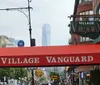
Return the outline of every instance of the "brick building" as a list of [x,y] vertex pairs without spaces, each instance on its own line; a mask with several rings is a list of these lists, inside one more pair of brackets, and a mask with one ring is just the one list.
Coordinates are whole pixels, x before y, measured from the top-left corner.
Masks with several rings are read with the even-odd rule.
[[[74,20],[71,21],[70,28],[71,39],[69,43],[70,44],[86,44],[90,43],[88,44],[92,43],[91,44],[99,42],[97,40],[99,37],[100,33],[97,31],[92,32],[94,31],[87,33],[88,32],[84,33],[83,31],[84,31],[89,27],[87,26],[91,26],[91,24],[90,25],[86,24],[86,23],[90,23],[94,23],[94,26],[92,25],[92,30],[95,30],[95,28],[93,27],[96,25],[98,24],[97,28],[98,28],[97,30],[99,30],[100,32],[100,21],[99,23],[100,19],[99,20],[100,16],[100,0],[76,0],[75,3],[74,12],[72,16],[70,17]],[[83,24],[85,23],[85,25],[82,25],[86,27],[84,29],[83,27],[79,27],[79,25],[78,25],[77,24],[79,24],[79,22],[80,20]],[[82,29],[83,28],[83,30],[81,31],[83,32],[78,32],[76,31]],[[75,22],[76,24],[76,25],[78,26],[76,26],[75,27]]]
[[[69,26],[70,28],[71,40],[70,38],[69,45],[75,45],[90,44],[96,44],[100,43],[100,0],[75,0],[75,3],[73,15],[70,16],[71,21]],[[81,75],[81,72],[83,77],[83,72],[86,77],[88,73],[89,75],[90,70],[94,69],[95,66],[73,66],[69,68],[69,71],[71,71],[70,74],[71,72],[76,75],[72,75],[72,76],[71,80],[73,84],[75,80],[76,81],[77,81],[79,85],[83,85],[82,83],[84,82],[85,85],[87,85],[85,80],[85,78],[83,82],[81,78],[80,77],[80,76],[76,78],[75,76],[80,75]]]

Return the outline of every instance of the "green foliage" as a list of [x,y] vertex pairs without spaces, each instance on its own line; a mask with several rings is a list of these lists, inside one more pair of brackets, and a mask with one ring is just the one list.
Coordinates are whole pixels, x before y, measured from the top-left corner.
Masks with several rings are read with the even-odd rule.
[[50,72],[49,75],[51,76],[58,75],[58,73],[56,72]]
[[22,78],[26,76],[27,76],[27,70],[24,68],[16,68],[13,70],[15,70],[14,74],[15,74],[14,78],[17,79],[19,79],[19,77]]
[[2,77],[7,76],[7,77],[11,74],[12,70],[11,68],[0,68],[0,77]]
[[90,73],[91,77],[90,80],[93,85],[100,85],[100,69],[94,69],[96,70],[92,70]]
[[47,83],[48,81],[48,79],[44,76],[43,76],[39,78],[38,83]]
[[0,76],[1,78],[5,76],[8,77],[16,79],[19,79],[19,77],[22,78],[26,76],[27,76],[27,70],[24,68],[0,68]]
[[39,80],[39,82],[43,82],[47,80],[46,79],[45,77],[41,77]]

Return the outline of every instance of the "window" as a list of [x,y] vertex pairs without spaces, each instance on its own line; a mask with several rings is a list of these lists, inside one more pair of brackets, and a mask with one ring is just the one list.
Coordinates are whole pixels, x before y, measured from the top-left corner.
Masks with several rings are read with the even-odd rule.
[[80,42],[92,41],[94,41],[88,37],[80,37]]
[[89,15],[93,14],[93,11],[91,10],[87,11],[85,11],[80,13],[80,15]]
[[[99,4],[96,11],[96,14],[100,14],[100,4]],[[95,19],[99,21],[100,21],[100,18]]]
[[88,2],[93,0],[79,0],[80,5],[82,3]]
[[99,15],[100,13],[100,7],[99,9]]
[[[82,12],[78,15],[92,15],[93,13],[93,11],[91,10],[83,12]],[[93,21],[95,19],[92,17],[86,18],[82,17],[84,18],[80,17],[80,21]]]
[[[94,18],[93,17],[89,17],[89,21],[94,21]],[[93,11],[89,11],[89,14],[92,15],[93,13]]]
[[100,14],[100,3],[97,9],[97,14]]

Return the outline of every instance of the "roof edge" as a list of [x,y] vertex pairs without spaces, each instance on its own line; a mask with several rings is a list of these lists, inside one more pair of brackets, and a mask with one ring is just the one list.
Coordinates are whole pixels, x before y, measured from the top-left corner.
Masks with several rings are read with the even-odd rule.
[[73,15],[76,15],[78,6],[79,4],[79,0],[75,0],[74,11]]

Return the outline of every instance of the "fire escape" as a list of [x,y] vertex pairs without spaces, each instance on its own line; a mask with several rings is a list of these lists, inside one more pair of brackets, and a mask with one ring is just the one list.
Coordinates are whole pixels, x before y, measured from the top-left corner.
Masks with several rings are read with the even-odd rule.
[[80,35],[82,37],[87,37],[91,39],[89,40],[93,40],[92,43],[96,43],[100,42],[100,15],[73,15],[69,17],[71,18],[69,19],[73,19],[70,21],[70,26],[69,24],[70,28],[70,33],[71,35],[74,34]]

